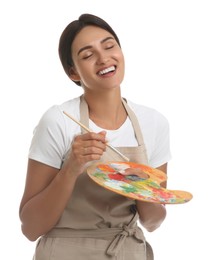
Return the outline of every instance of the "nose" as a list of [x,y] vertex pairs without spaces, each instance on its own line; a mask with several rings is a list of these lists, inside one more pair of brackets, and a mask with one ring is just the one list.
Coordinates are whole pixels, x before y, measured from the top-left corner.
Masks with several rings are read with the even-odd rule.
[[99,65],[107,63],[107,62],[109,59],[106,53],[102,52],[99,52],[97,55],[97,59],[96,63]]

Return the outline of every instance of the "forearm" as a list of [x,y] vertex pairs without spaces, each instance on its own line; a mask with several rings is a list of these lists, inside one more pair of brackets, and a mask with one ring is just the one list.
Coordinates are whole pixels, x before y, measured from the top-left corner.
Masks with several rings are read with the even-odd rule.
[[147,231],[151,232],[158,228],[162,223],[164,220],[166,216],[166,210],[165,206],[160,204],[154,203],[145,202],[137,201],[136,204],[137,210],[139,214],[140,222],[143,226],[143,227],[147,229]]
[[26,237],[30,240],[36,240],[39,236],[44,234],[50,230],[58,221],[65,208],[68,201],[72,193],[76,180],[75,176],[66,173],[61,170],[55,177],[47,187],[42,191],[30,199],[22,208],[20,212],[20,218],[22,222],[22,230]]

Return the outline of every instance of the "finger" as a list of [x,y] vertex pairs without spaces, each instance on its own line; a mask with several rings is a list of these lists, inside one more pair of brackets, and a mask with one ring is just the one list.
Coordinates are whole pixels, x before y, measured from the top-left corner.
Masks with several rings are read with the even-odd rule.
[[100,148],[100,147],[91,146],[85,147],[83,147],[83,150],[82,155],[86,156],[87,155],[91,155],[96,154],[94,155],[99,155],[101,156],[105,150],[106,147],[103,145],[104,146]]
[[107,133],[107,132],[103,130],[104,131],[102,131],[97,134],[100,134],[104,136],[105,138]]
[[84,141],[91,140],[96,140],[101,142],[106,143],[106,139],[105,138],[106,134],[105,131],[103,131],[99,133],[90,132],[90,133],[83,134],[79,136],[76,136],[79,138]]

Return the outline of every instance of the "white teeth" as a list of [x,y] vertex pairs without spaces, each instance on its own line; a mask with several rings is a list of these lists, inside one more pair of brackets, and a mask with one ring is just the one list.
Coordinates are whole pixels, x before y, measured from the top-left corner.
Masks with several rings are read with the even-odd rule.
[[99,72],[99,75],[103,75],[111,71],[114,71],[115,69],[115,67],[113,66],[110,67],[105,69]]

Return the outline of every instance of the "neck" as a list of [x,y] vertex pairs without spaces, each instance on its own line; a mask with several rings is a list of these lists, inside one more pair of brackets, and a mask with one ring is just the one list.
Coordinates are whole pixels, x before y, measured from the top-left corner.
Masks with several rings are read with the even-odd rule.
[[92,121],[97,125],[102,128],[112,130],[118,129],[125,121],[127,117],[127,114],[122,102],[120,93],[114,93],[102,95],[93,95],[89,95],[85,92],[84,97],[88,105],[89,111],[89,116]]

